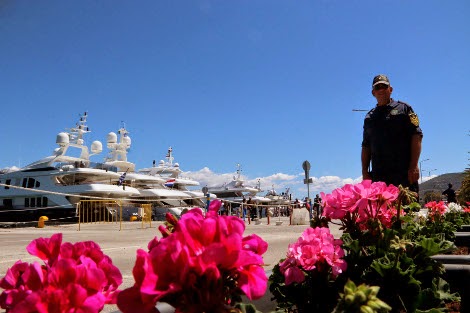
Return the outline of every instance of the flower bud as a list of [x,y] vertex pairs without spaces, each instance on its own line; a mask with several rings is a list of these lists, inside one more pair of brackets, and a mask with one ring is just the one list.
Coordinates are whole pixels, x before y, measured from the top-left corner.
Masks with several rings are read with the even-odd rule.
[[164,225],[160,225],[158,228],[158,229],[161,233],[163,237],[164,238],[165,238],[171,235],[171,233]]
[[172,214],[168,212],[167,212],[165,216],[167,223],[171,224],[169,225],[175,226],[178,222],[177,218]]

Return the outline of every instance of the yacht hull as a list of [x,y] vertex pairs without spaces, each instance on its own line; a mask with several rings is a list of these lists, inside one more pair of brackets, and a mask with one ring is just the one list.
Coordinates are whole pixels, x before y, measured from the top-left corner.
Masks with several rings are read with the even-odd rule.
[[77,216],[76,210],[74,206],[70,205],[69,207],[64,207],[60,206],[43,208],[28,208],[24,207],[10,208],[0,207],[0,223],[38,223],[40,216],[47,216],[48,220],[52,223],[74,223],[78,221]]

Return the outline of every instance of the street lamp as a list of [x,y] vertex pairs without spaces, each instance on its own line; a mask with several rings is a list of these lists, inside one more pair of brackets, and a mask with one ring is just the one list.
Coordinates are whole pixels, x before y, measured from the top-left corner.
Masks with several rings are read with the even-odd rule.
[[431,169],[433,170],[428,170],[428,176],[431,176],[431,172],[438,170],[436,169]]
[[429,158],[427,159],[426,159],[419,161],[419,167],[421,182],[422,184],[422,173],[421,166],[422,162],[424,162],[430,160]]
[[310,161],[305,160],[302,164],[302,168],[304,169],[305,173],[304,185],[305,184],[307,184],[307,198],[310,206],[310,210],[309,215],[310,213],[310,218],[313,218],[313,214],[312,207],[310,199],[310,193],[309,184],[313,182],[312,178],[309,177],[309,173],[311,166],[309,162]]

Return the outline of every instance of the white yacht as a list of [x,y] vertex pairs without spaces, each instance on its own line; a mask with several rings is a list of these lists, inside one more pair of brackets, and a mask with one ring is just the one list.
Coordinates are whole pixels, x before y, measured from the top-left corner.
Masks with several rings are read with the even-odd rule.
[[261,192],[262,192],[259,180],[256,187],[249,186],[245,185],[245,181],[241,177],[241,168],[240,164],[237,164],[237,169],[236,174],[231,182],[223,184],[222,186],[208,186],[208,191],[215,194],[219,199],[226,200],[232,202],[242,203],[243,199],[248,201],[249,197],[254,203],[261,204],[266,204],[271,201],[269,198],[256,195]]
[[[154,167],[142,169],[136,172],[134,163],[129,162],[127,158],[127,153],[131,145],[131,139],[128,132],[124,126],[119,129],[118,134],[110,132],[107,137],[107,146],[109,150],[109,154],[104,163],[107,167],[117,171],[123,178],[123,184],[138,189],[139,194],[131,196],[131,201],[135,204],[144,203],[148,203],[152,204],[154,218],[162,219],[167,211],[169,211],[178,216],[185,208],[188,209],[197,206],[199,207],[204,205],[202,192],[188,190],[186,186],[198,186],[199,182],[189,179],[180,177],[181,169],[180,171],[178,162],[173,164],[172,150],[170,146],[167,156],[167,162],[160,161],[159,166],[155,166],[155,160],[153,163]],[[124,211],[128,214],[135,214],[137,205],[128,204]]]
[[[110,198],[124,198],[139,194],[137,189],[117,184],[121,175],[111,170],[107,169],[101,164],[92,163],[89,157],[102,152],[102,143],[95,140],[91,145],[91,154],[84,142],[83,135],[90,131],[86,125],[87,113],[84,113],[75,127],[71,128],[68,132],[62,132],[57,135],[56,142],[59,147],[55,149],[52,155],[30,164],[17,171],[3,171],[0,175],[0,222],[20,222],[37,221],[40,216],[46,216],[51,220],[59,220],[63,222],[77,221],[76,205],[81,199]],[[74,152],[79,156],[73,156]]]
[[[206,197],[203,192],[195,189],[196,187],[201,186],[199,182],[189,178],[181,176],[182,171],[180,168],[179,163],[174,163],[173,150],[170,146],[166,155],[166,161],[160,159],[158,166],[157,166],[155,161],[153,161],[153,167],[140,169],[139,172],[149,175],[153,177],[158,177],[164,180],[164,186],[169,190],[176,192],[182,196],[186,204],[186,205],[193,206],[204,207],[205,205]],[[213,199],[217,198],[215,194],[211,194],[209,198]]]
[[290,192],[290,188],[286,188],[286,190],[280,194],[274,189],[274,184],[271,189],[266,193],[265,197],[270,199],[270,205],[274,206],[279,205],[290,205],[291,202],[289,192]]

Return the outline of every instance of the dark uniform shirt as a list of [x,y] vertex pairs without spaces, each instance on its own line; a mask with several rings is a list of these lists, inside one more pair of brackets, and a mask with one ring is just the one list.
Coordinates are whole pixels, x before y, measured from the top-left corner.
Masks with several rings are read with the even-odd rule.
[[411,155],[411,139],[414,134],[420,134],[422,137],[422,131],[419,126],[419,121],[411,106],[403,102],[393,100],[387,105],[377,106],[368,112],[364,120],[363,140],[362,146],[370,149],[371,154],[372,168],[371,175],[373,181],[382,181],[388,184],[410,186],[408,179],[408,171]]
[[456,194],[454,190],[450,187],[449,188],[445,190],[442,194],[447,196],[447,202],[449,203],[453,202],[455,203],[457,202],[456,198]]

